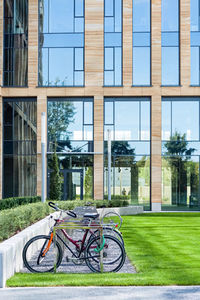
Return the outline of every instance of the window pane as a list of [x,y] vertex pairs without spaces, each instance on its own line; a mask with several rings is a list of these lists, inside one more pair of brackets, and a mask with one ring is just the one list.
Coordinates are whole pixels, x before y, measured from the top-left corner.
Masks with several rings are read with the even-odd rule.
[[84,124],[93,124],[93,103],[91,102],[84,102]]
[[75,48],[75,70],[80,71],[78,70],[83,70],[83,49],[81,48]]
[[104,107],[105,111],[105,124],[113,124],[113,103],[112,101],[110,102],[105,102],[105,109]]
[[179,46],[179,33],[177,32],[163,32],[162,35],[162,46]]
[[114,32],[114,17],[106,17],[105,20],[105,25],[104,23],[105,29],[104,27],[105,32]]
[[191,47],[191,85],[199,85],[200,83],[200,47]]
[[[116,100],[115,105],[115,140],[138,140],[139,138],[139,103],[137,102],[125,101],[117,102]],[[123,121],[126,120],[126,122]]]
[[76,71],[74,72],[75,78],[75,84],[74,82],[75,86],[83,86],[84,84],[84,72],[82,71]]
[[122,32],[122,0],[115,0],[115,32]]
[[191,20],[190,28],[191,26],[191,31],[199,31],[200,29],[200,19],[199,8],[200,10],[199,3],[200,5],[199,0],[190,0],[190,6],[191,4],[190,8]]
[[114,85],[114,72],[112,71],[105,71],[104,73],[104,77],[105,85]]
[[148,47],[134,47],[133,50],[133,85],[150,85],[150,48]]
[[82,18],[75,18],[75,32],[84,32],[84,19]]
[[84,0],[75,0],[75,14],[76,18],[78,15],[79,17],[84,15]]
[[39,63],[39,84],[44,86],[49,84],[48,79],[48,49],[45,48],[40,50],[41,60]]
[[121,46],[122,38],[122,37],[121,33],[105,33],[104,35],[105,41],[104,39],[105,47],[120,46]]
[[141,102],[141,140],[150,140],[150,103],[148,102]]
[[56,32],[73,32],[74,10],[74,1],[70,0],[59,0],[59,6],[57,0],[49,0],[49,23],[50,21],[49,28],[49,32],[53,33]]
[[142,32],[144,33],[133,33],[133,46],[150,46],[150,33],[146,33]]
[[78,102],[74,101],[73,104],[73,113],[74,111],[73,121],[71,122],[70,123],[67,129],[71,140],[82,140],[83,138],[83,104],[82,102]]
[[115,85],[121,85],[122,83],[122,48],[120,47],[115,47]]
[[48,5],[49,1],[47,0],[42,0],[44,1],[40,1],[40,27],[40,31],[44,33],[48,33],[49,29],[48,31]]
[[49,85],[73,85],[73,69],[74,71],[73,62],[73,49],[69,48],[56,48],[54,49],[49,49]]
[[179,31],[179,0],[163,0],[161,1],[162,5],[162,31]]
[[171,135],[171,102],[166,101],[163,101],[162,104],[162,140],[169,140]]
[[138,0],[133,0],[133,32],[146,32],[150,31],[150,0],[142,0],[144,1]]
[[172,103],[172,135],[174,135],[176,131],[182,135],[185,134],[187,140],[199,140],[199,102],[191,101],[193,102],[181,101],[175,101],[173,102]]
[[114,51],[113,50],[115,49],[111,48],[105,48],[105,70],[113,70],[114,68],[114,53],[113,53]]
[[162,47],[162,84],[165,85],[179,85],[179,48],[177,47]]
[[88,140],[92,141],[93,139],[93,126],[84,126],[84,140]]
[[114,15],[113,10],[113,1],[115,0],[106,0],[104,1],[105,9],[105,16],[113,16]]

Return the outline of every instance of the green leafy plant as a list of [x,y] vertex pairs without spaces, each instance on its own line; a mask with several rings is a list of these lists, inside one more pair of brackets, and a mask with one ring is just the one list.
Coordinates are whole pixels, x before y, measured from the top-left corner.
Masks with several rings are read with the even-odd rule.
[[34,196],[32,197],[18,197],[8,198],[0,200],[0,211],[3,210],[12,208],[27,204],[31,203],[35,203],[41,201],[41,197],[39,196]]

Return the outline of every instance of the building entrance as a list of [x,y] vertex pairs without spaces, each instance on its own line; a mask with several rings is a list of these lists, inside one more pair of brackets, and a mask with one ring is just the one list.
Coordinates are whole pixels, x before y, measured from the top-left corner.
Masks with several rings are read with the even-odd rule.
[[[83,200],[83,169],[62,169],[60,170],[62,183],[61,190],[62,191],[61,198],[63,200],[73,200],[78,199]],[[49,196],[50,184],[50,176],[51,170],[49,170],[48,173],[48,194]]]

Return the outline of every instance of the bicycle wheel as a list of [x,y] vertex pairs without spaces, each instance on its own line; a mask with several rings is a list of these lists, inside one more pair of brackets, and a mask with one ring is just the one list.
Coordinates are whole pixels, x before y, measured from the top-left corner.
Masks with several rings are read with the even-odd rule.
[[[124,247],[124,243],[122,235],[119,231],[111,227],[103,227],[103,234],[105,235],[109,235],[113,236],[119,240],[122,244]],[[88,240],[88,244],[94,237],[94,236],[98,236],[99,234],[99,230],[95,230],[97,231],[94,231],[93,235],[92,233]]]
[[[105,241],[104,246],[102,250],[102,256],[103,272],[116,272],[120,270],[123,265],[125,261],[126,254],[125,253],[124,247],[122,245],[119,241],[119,240],[112,236],[105,235],[104,238]],[[94,272],[99,272],[101,271],[100,260],[100,252],[97,251],[101,247],[100,242],[100,237],[95,237],[97,238],[92,239],[87,245],[85,253],[85,258],[87,266]]]
[[103,216],[101,222],[103,224],[106,226],[106,225],[113,226],[115,228],[120,229],[122,224],[122,220],[123,221],[120,215],[117,213],[113,211],[112,211],[110,212],[109,212],[104,215]]
[[34,237],[27,242],[23,249],[23,261],[25,266],[29,271],[34,272],[40,273],[47,272],[51,272],[54,270],[55,254],[56,256],[56,268],[57,266],[58,268],[61,263],[63,254],[60,244],[56,241],[56,247],[54,247],[54,243],[52,241],[49,248],[49,249],[44,256],[44,250],[48,249],[47,248],[48,243],[50,239],[50,236],[43,235],[39,235]]

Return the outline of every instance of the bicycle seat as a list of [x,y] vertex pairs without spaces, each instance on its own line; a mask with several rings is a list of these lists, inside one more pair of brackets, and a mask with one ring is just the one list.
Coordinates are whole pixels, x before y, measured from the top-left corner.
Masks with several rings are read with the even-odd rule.
[[99,214],[97,213],[88,213],[84,214],[84,217],[87,218],[95,219],[99,217]]

